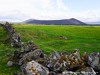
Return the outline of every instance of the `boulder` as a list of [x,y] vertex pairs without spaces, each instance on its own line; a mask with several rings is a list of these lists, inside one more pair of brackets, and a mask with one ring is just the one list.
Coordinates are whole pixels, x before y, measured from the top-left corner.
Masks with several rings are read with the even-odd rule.
[[[47,68],[48,66],[49,70],[53,71],[53,70],[57,71],[55,70],[59,68],[57,67],[56,66],[58,59],[59,61],[60,56],[58,52],[54,51],[53,50],[50,54],[48,63]],[[60,64],[59,65],[60,67]],[[56,67],[56,68],[55,69],[55,67]]]
[[21,65],[33,60],[39,59],[40,58],[44,58],[44,54],[42,50],[38,49],[37,49],[33,51],[31,51],[29,52],[23,55],[23,56],[19,61],[19,65]]
[[93,68],[96,70],[100,70],[100,52],[95,52],[91,53],[88,57],[88,64]]
[[28,61],[24,70],[24,71],[26,75],[49,75],[49,70],[45,67],[41,65],[33,60],[29,62]]

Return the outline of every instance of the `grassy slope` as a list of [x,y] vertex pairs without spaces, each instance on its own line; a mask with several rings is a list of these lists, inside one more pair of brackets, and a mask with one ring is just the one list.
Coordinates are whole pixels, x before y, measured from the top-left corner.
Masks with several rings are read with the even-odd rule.
[[[47,53],[48,53],[52,50],[57,50],[57,51],[61,50],[65,50],[70,52],[72,50],[76,48],[79,48],[81,53],[85,51],[90,52],[95,51],[99,51],[100,53],[100,26],[57,26],[53,25],[49,26],[43,25],[42,26],[38,25],[23,25],[19,24],[18,26],[17,24],[15,25],[14,26],[17,32],[21,33],[22,40],[25,42],[29,41],[28,40],[32,41],[37,45],[43,50]],[[10,72],[13,72],[19,68],[17,67],[10,67],[10,68],[6,66],[5,67],[6,63],[7,55],[6,57],[7,52],[13,53],[14,49],[10,47],[10,46],[6,44],[2,44],[2,41],[3,43],[5,38],[6,32],[4,32],[4,31],[0,26],[0,74],[4,73],[10,75],[11,75]],[[68,40],[60,39],[59,36],[65,36],[69,39]]]
[[[38,25],[39,26],[33,25],[35,26],[31,25],[18,25],[20,26],[15,25],[16,30],[21,33],[23,41],[24,41],[28,42],[26,41],[31,40],[36,44],[42,49],[46,51],[47,52],[49,52],[51,50],[65,50],[69,51],[75,49],[75,48],[79,48],[81,52],[87,51],[90,52],[95,51],[99,51],[100,47],[99,44],[100,46],[100,26],[53,26],[55,25],[49,26],[45,26],[47,25],[42,26]],[[65,36],[69,39],[68,40],[60,39],[59,37],[60,35]]]
[[12,67],[8,67],[6,66],[7,60],[7,53],[12,53],[13,54],[14,49],[9,46],[9,44],[5,44],[4,40],[6,39],[7,35],[7,34],[1,26],[0,29],[0,75],[12,75],[14,71],[15,73],[16,70],[19,71],[17,66]]

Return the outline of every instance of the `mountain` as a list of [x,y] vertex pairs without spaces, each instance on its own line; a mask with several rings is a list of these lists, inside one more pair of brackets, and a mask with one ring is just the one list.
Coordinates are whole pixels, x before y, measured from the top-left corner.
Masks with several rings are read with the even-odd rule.
[[56,20],[42,20],[30,19],[23,22],[23,23],[32,24],[76,24],[80,25],[78,24],[82,25],[86,25],[86,23],[80,21],[74,18],[70,18],[72,19],[68,19]]
[[100,21],[96,21],[98,22],[87,22],[87,24],[100,24]]

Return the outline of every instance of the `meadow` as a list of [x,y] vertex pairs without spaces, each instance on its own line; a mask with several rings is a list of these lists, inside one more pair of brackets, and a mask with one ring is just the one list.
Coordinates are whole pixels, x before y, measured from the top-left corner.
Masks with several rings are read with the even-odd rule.
[[[49,54],[51,50],[61,51],[65,50],[63,51],[71,52],[75,49],[79,49],[80,53],[87,52],[91,53],[92,52],[98,52],[96,51],[100,52],[100,26],[90,26],[74,25],[40,25],[24,24],[14,24],[13,27],[15,28],[16,32],[21,34],[21,38],[24,43],[28,42],[29,41],[33,41],[34,43],[35,44],[47,54]],[[7,61],[7,53],[13,54],[13,52],[15,49],[10,46],[10,43],[5,42],[6,37],[7,39],[7,34],[1,26],[0,29],[0,75],[12,75],[14,71],[18,72],[20,71],[18,66],[7,67],[6,65]]]

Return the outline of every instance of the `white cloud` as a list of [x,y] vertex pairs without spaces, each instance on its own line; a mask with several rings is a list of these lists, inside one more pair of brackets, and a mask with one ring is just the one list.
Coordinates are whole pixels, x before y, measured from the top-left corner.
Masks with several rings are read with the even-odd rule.
[[63,1],[64,0],[0,0],[0,20],[10,20],[10,21],[12,20],[21,21],[32,18],[39,19],[62,19],[73,18],[71,17],[79,19],[83,21],[98,21],[96,20],[100,19],[99,12],[100,14],[100,11],[96,10],[88,10],[80,12],[76,12],[72,10],[71,9],[71,8],[66,5]]
[[95,21],[93,22],[97,21],[100,21],[100,13],[99,15],[100,11],[98,10],[86,10],[88,11],[76,12],[72,13],[72,16],[77,18],[83,21],[88,22]]

